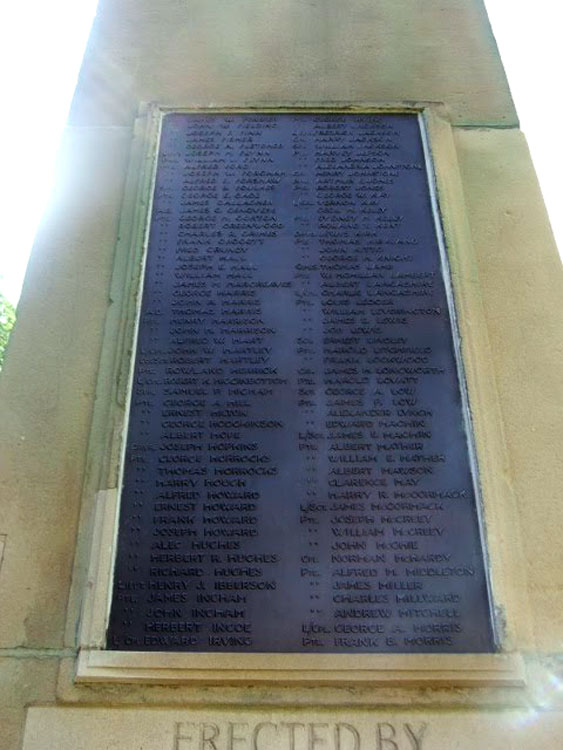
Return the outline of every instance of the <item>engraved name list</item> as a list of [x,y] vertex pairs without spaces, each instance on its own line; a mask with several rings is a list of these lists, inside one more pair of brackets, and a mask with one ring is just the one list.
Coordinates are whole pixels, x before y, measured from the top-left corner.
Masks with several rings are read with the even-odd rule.
[[417,114],[169,114],[163,117],[129,416],[108,648],[130,650],[261,652],[477,652],[495,649],[466,414],[447,294],[448,279],[440,251],[421,123]]

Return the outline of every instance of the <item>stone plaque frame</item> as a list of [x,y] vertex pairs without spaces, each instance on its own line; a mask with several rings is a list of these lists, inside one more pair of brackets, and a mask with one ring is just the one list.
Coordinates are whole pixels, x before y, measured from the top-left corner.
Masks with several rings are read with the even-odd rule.
[[[488,349],[487,332],[456,155],[454,136],[443,105],[423,102],[406,105],[390,103],[359,107],[274,107],[192,109],[179,107],[146,106],[137,121],[133,139],[130,168],[125,191],[111,293],[112,304],[108,313],[90,441],[89,459],[67,624],[67,641],[72,641],[76,621],[80,619],[79,651],[76,680],[80,682],[105,682],[341,685],[345,684],[419,686],[522,686],[525,682],[522,656],[511,649],[511,643],[519,640],[509,624],[516,620],[525,629],[525,576],[512,529],[517,528],[511,494],[499,468],[507,465],[502,438],[502,424]],[[442,228],[441,244],[450,269],[453,318],[455,310],[475,443],[483,505],[481,509],[485,559],[489,566],[499,652],[488,654],[302,654],[143,652],[105,650],[113,565],[118,529],[118,505],[133,362],[133,345],[137,330],[161,120],[166,112],[203,112],[226,113],[417,113],[423,122],[423,135],[430,177],[434,176],[433,198]],[[500,633],[498,623],[508,623]]]

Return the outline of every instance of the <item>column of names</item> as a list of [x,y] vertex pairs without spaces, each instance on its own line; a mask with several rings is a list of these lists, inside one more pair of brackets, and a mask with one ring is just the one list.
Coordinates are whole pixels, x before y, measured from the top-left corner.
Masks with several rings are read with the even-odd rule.
[[450,320],[418,120],[414,115],[171,114],[165,117],[158,165],[130,415],[109,647],[139,650],[364,652],[479,651],[492,649],[490,616],[473,481]]

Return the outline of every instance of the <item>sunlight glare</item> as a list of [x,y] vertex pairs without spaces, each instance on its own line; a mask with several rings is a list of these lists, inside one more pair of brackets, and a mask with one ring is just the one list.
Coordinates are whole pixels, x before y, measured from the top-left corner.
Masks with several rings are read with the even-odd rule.
[[11,3],[2,11],[3,29],[0,41],[0,65],[4,72],[3,91],[4,110],[0,130],[4,146],[2,192],[3,222],[3,241],[0,251],[0,289],[13,304],[17,303],[31,245],[52,184],[57,147],[67,115],[84,49],[96,8],[96,0],[51,0],[47,3],[35,1],[27,3]]

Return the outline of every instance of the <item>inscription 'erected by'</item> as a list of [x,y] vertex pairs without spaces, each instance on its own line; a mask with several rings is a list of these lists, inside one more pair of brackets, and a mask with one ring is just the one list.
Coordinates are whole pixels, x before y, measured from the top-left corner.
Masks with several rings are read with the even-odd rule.
[[440,248],[420,122],[417,115],[171,114],[164,117],[158,160],[128,428],[108,648],[128,650],[339,653],[492,651],[494,644],[466,416],[447,292],[448,278]]
[[245,722],[229,722],[224,725],[213,723],[175,722],[172,750],[422,750],[428,727],[425,722],[376,722],[369,732],[362,731],[351,723],[301,722],[280,722],[264,721],[252,725]]

